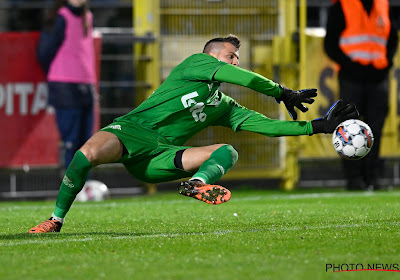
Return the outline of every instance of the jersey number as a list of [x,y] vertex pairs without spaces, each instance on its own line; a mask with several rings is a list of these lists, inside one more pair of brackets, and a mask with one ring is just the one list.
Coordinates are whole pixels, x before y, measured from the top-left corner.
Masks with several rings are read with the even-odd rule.
[[200,121],[203,122],[206,120],[207,115],[203,112],[204,108],[205,107],[203,102],[198,102],[198,103],[192,98],[199,96],[197,92],[193,92],[182,96],[181,101],[185,109],[186,108],[191,107],[189,110],[192,114],[193,117],[196,122]]

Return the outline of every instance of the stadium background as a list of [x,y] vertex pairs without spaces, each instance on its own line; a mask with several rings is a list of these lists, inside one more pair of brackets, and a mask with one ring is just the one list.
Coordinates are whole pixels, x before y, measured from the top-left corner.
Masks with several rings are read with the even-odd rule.
[[[237,35],[242,39],[241,66],[254,71],[292,88],[318,87],[320,95],[317,101],[302,119],[313,119],[324,113],[337,95],[336,74],[335,65],[327,59],[322,50],[323,28],[331,0],[312,1],[300,0],[201,0],[171,0],[123,1],[91,0],[90,4],[94,17],[95,31],[101,35],[101,45],[99,49],[99,102],[100,108],[99,125],[104,126],[118,116],[126,113],[136,106],[164,80],[172,68],[192,53],[201,52],[205,41],[216,36],[222,36],[232,33]],[[238,164],[222,179],[231,180],[231,184],[252,180],[256,185],[260,180],[263,186],[280,186],[289,190],[295,187],[330,186],[342,186],[344,182],[340,170],[340,163],[331,146],[330,135],[294,138],[268,138],[248,133],[234,133],[222,128],[209,128],[190,141],[190,145],[202,145],[221,142],[231,143],[240,153]],[[19,151],[19,160],[2,164],[0,170],[0,198],[6,199],[26,197],[51,197],[56,195],[63,172],[53,161],[59,157],[57,146],[45,146],[52,160],[37,163],[23,159],[36,151],[41,142],[25,143],[24,152]],[[8,48],[10,34],[21,36],[36,36],[41,26],[44,16],[52,1],[12,1],[0,0],[0,34],[2,51]],[[400,56],[398,52],[395,61],[395,66],[391,74],[391,104],[389,116],[384,129],[382,153],[385,157],[384,184],[392,186],[400,185],[399,162],[400,155],[399,134],[398,82],[400,67]],[[108,165],[93,169],[92,177],[106,183],[110,188],[112,194],[130,194],[156,190],[154,186],[146,185],[132,178],[120,165]],[[283,106],[277,106],[274,100],[241,87],[225,85],[220,89],[247,107],[264,113],[271,118],[283,118],[287,116]],[[24,61],[16,63],[5,58],[4,52],[0,52],[0,71],[8,72],[12,68],[18,73],[25,71],[37,86],[42,78],[39,68],[25,66]],[[5,88],[8,82],[4,75],[0,75],[0,125],[9,122],[6,106]],[[9,150],[13,143],[10,131],[2,130],[0,154]],[[27,53],[26,45],[22,43],[11,48],[18,54]],[[400,1],[389,1],[397,16],[400,10]],[[51,119],[51,112],[43,109],[41,113]],[[17,127],[23,131],[26,123],[22,121]]]

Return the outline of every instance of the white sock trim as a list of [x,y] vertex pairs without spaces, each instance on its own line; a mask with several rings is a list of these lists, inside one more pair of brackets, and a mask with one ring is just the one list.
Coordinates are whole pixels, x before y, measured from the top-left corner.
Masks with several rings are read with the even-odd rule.
[[52,213],[51,217],[55,220],[60,221],[58,222],[64,223],[65,218],[60,218],[54,215],[56,214]]

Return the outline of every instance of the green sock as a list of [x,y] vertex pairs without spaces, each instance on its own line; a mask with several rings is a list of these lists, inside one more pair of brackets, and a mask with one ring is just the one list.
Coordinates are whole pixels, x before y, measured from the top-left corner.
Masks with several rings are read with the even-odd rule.
[[236,162],[238,158],[238,154],[236,150],[230,145],[224,145],[213,152],[208,160],[205,161],[200,167],[198,171],[194,174],[192,178],[196,178],[200,179],[206,183],[213,183],[222,177]]
[[62,181],[60,189],[58,195],[55,208],[54,215],[60,218],[64,218],[65,217],[77,195],[82,189],[85,183],[90,170],[93,166],[82,152],[78,150],[75,154],[70,164],[67,169],[64,177]]

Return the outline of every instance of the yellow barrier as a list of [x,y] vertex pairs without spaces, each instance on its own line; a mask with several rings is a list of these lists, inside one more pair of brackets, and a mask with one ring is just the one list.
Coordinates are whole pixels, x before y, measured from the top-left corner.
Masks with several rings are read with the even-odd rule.
[[155,90],[159,87],[160,83],[160,0],[133,0],[134,2],[133,15],[134,13],[133,22],[135,35],[141,36],[145,36],[150,34],[155,37],[155,42],[151,43],[136,43],[134,57],[135,61],[134,61],[136,72],[136,79],[150,83],[150,89],[138,89],[139,98],[138,103],[139,103],[145,99]]

